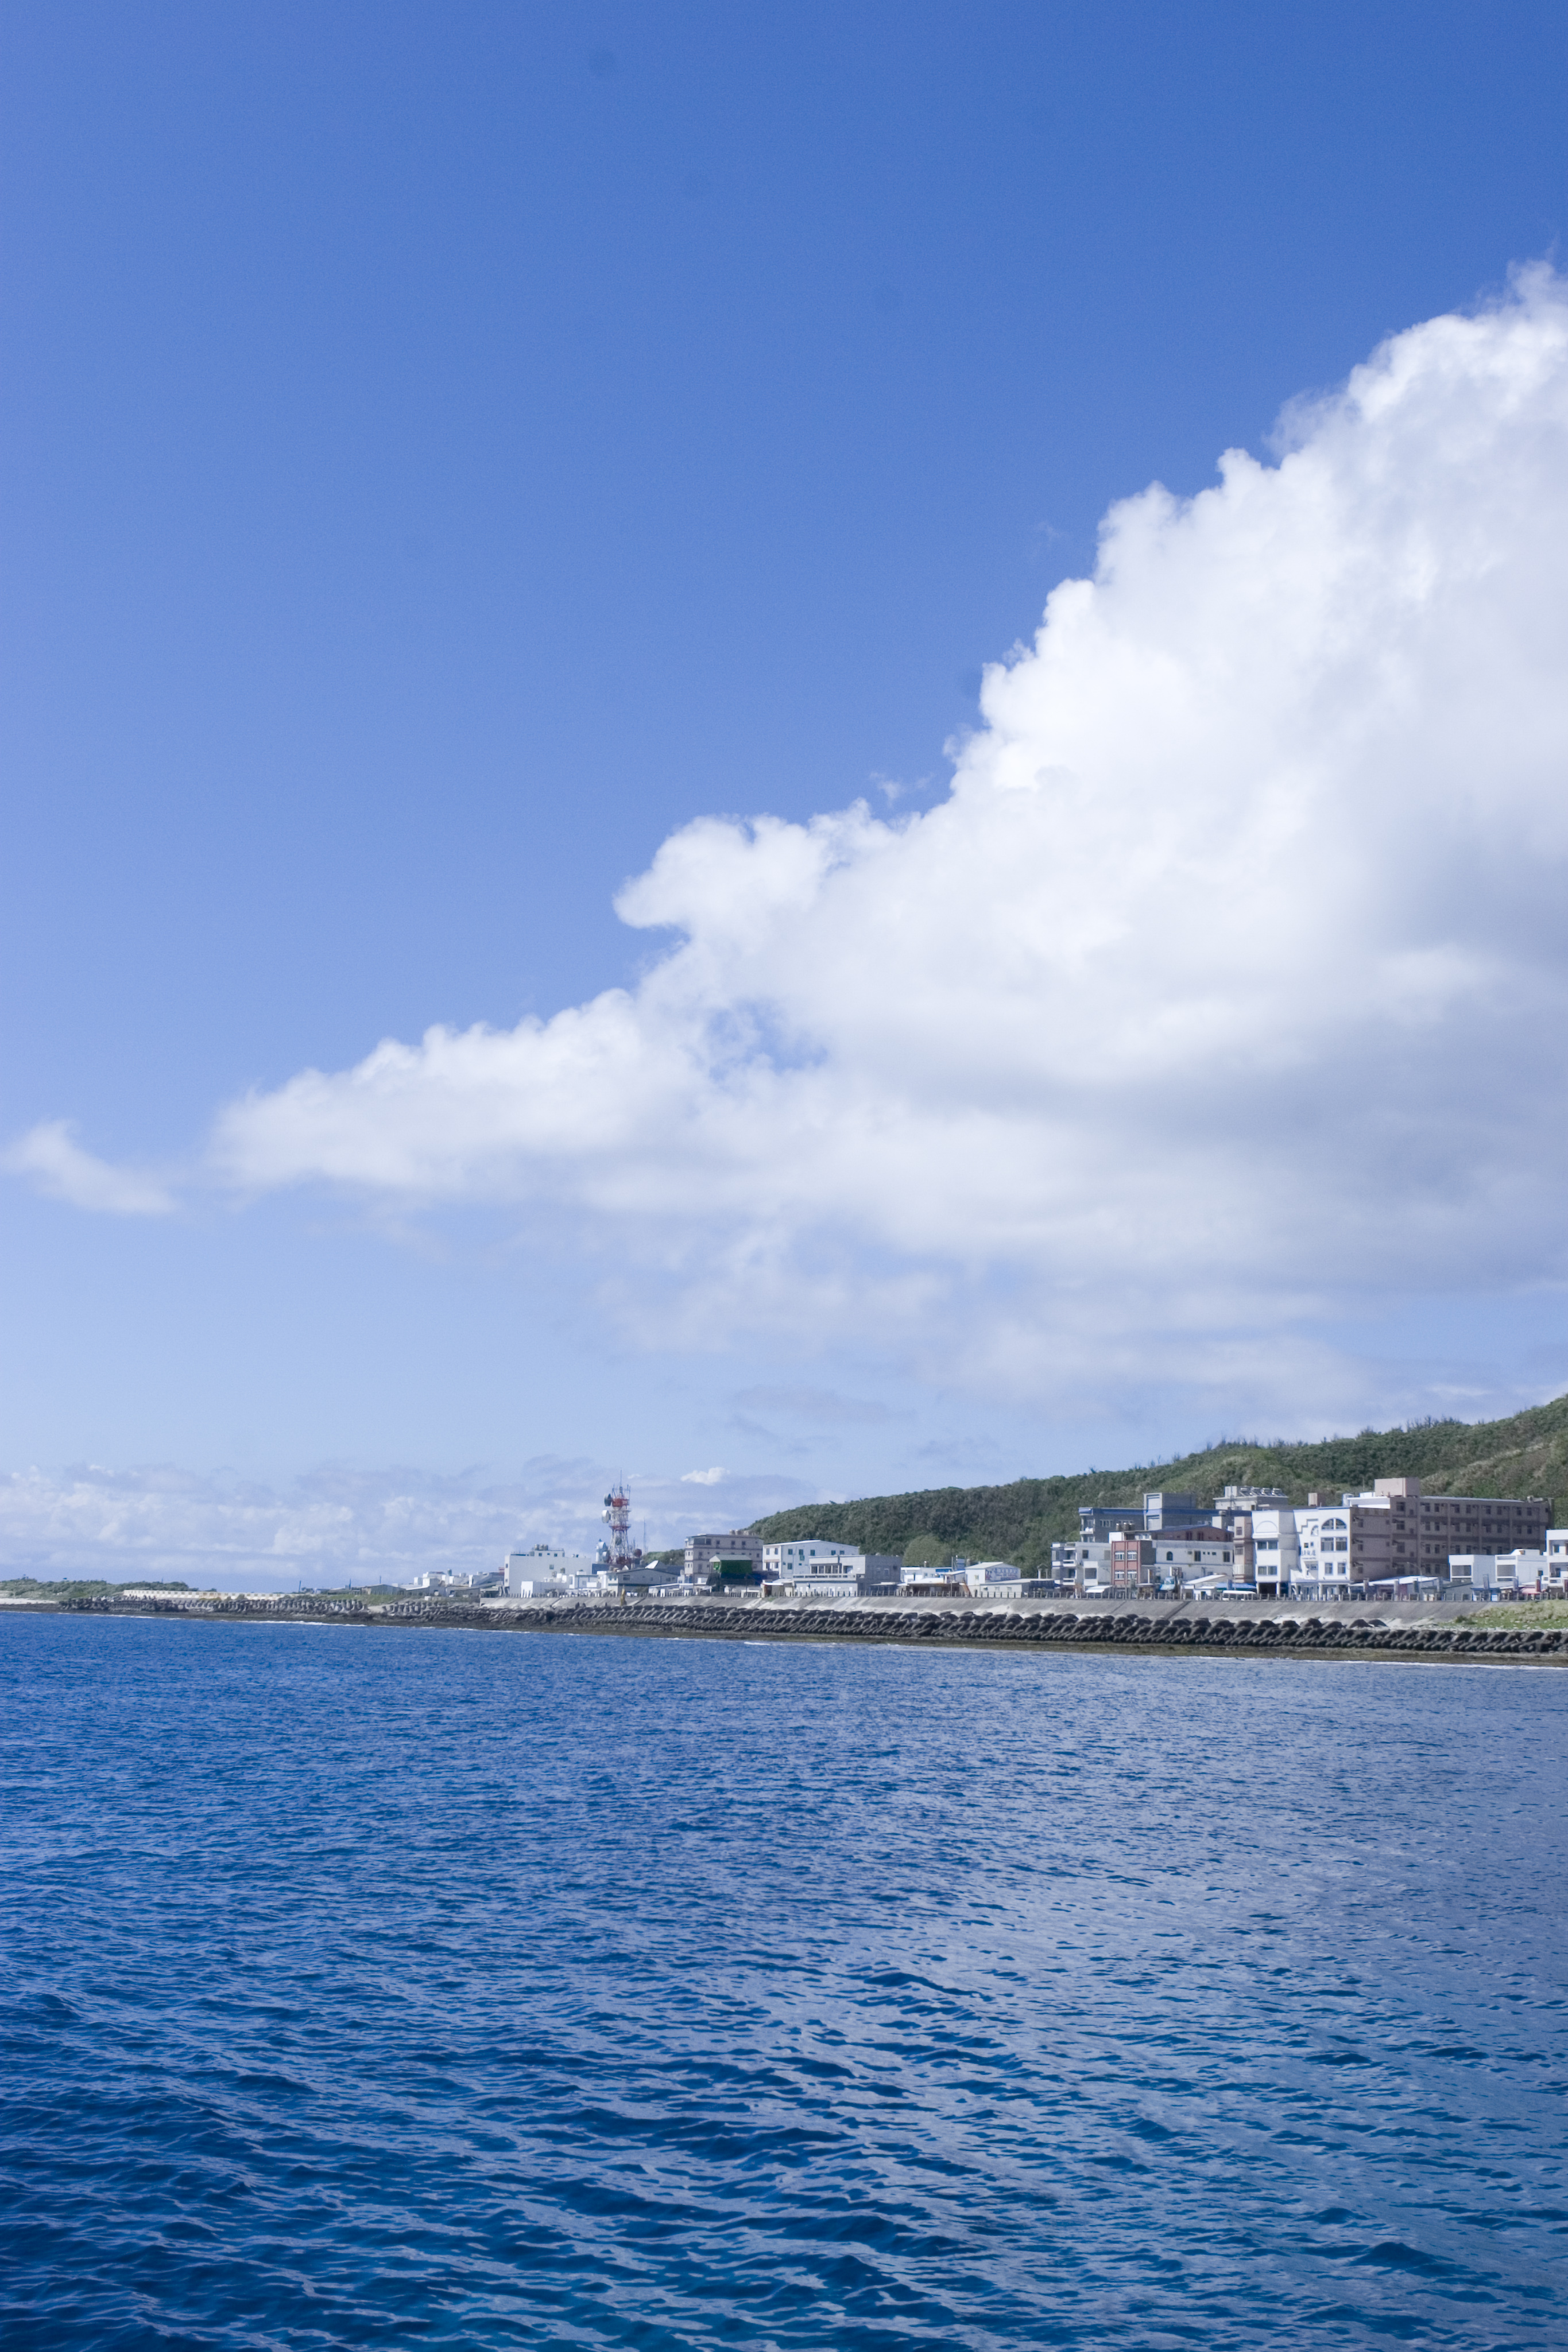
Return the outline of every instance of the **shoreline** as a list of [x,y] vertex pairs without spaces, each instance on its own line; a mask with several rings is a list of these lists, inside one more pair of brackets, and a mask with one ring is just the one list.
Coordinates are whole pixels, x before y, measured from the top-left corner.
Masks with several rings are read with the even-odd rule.
[[956,1601],[903,1608],[893,1599],[813,1605],[808,1601],[716,1601],[495,1603],[407,1602],[356,1604],[321,1596],[205,1596],[186,1602],[172,1595],[166,1601],[97,1599],[13,1603],[15,1615],[150,1618],[202,1623],[319,1623],[374,1629],[559,1633],[582,1638],[691,1639],[1005,1651],[1018,1654],[1231,1657],[1450,1664],[1513,1663],[1568,1665],[1568,1627],[1460,1624],[1458,1611],[1408,1604],[1355,1616],[1246,1601],[1224,1611],[1192,1601],[1143,1608],[1098,1604],[978,1607]]

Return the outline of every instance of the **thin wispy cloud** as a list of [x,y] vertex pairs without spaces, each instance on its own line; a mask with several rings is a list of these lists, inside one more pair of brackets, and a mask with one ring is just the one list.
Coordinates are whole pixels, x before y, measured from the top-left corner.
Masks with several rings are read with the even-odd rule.
[[120,1216],[158,1216],[172,1213],[177,1205],[175,1195],[162,1180],[144,1170],[111,1164],[86,1150],[76,1141],[73,1126],[66,1120],[40,1122],[0,1155],[0,1170],[26,1179],[37,1191],[88,1212]]

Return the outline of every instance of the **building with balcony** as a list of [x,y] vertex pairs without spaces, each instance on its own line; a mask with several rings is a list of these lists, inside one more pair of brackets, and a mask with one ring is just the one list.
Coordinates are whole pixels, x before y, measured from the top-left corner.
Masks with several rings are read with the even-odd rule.
[[864,1555],[852,1545],[812,1539],[798,1539],[792,1542],[762,1545],[761,1569],[765,1583],[785,1585],[795,1591],[836,1598],[857,1592],[865,1566]]

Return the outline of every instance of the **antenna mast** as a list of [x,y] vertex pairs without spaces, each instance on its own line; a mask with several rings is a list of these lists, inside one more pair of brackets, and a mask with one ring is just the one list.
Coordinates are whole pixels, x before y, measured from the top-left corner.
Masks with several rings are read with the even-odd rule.
[[635,1558],[630,1538],[631,1507],[625,1481],[622,1477],[606,1496],[602,1516],[609,1528],[607,1565],[612,1574],[623,1578],[633,1565]]

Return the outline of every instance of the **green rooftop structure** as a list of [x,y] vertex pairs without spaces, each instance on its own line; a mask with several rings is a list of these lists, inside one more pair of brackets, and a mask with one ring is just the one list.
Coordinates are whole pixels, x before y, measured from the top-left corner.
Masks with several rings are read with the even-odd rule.
[[721,1589],[756,1585],[761,1582],[761,1570],[756,1562],[747,1558],[718,1557],[710,1562],[710,1580]]

